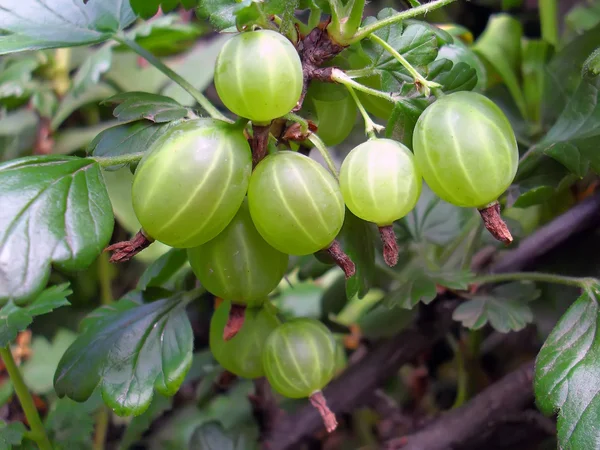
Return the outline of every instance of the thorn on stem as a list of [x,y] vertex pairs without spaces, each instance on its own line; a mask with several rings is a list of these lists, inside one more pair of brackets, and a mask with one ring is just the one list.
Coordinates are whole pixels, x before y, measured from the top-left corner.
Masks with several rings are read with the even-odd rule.
[[323,420],[326,429],[330,433],[336,429],[338,424],[336,418],[334,414],[329,408],[327,404],[326,400],[321,391],[317,391],[309,397],[311,404],[317,409]]
[[230,340],[237,335],[237,334],[241,329],[244,323],[246,306],[242,305],[232,304],[229,313],[228,319],[223,331],[223,338],[226,342]]
[[484,208],[478,210],[482,218],[485,227],[495,239],[508,245],[514,240],[506,224],[502,219],[500,213],[500,206],[498,202],[494,202],[493,204]]
[[352,277],[356,272],[355,265],[350,258],[342,249],[338,241],[334,240],[330,246],[327,250],[327,252],[333,259],[338,266],[344,271],[346,279]]
[[131,240],[127,241],[118,242],[109,246],[104,249],[104,252],[113,252],[109,261],[112,263],[116,263],[129,261],[132,258],[150,245],[154,240],[146,236],[143,230],[139,230]]
[[388,266],[393,267],[398,263],[398,259],[399,249],[397,243],[395,234],[392,225],[388,225],[390,226],[379,227],[380,234],[383,244],[383,254],[385,262]]

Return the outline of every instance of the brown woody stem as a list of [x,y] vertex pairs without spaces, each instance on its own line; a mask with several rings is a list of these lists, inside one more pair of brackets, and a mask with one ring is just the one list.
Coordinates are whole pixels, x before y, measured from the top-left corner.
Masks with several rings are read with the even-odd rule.
[[232,304],[229,314],[228,320],[224,328],[223,334],[223,338],[226,342],[236,336],[241,329],[244,323],[246,306],[240,305]]
[[124,262],[128,261],[155,241],[144,234],[144,230],[139,230],[131,240],[127,241],[118,242],[109,246],[104,249],[104,252],[112,252],[109,262],[114,263]]
[[387,265],[391,267],[395,266],[397,264],[399,251],[394,230],[392,225],[380,227],[379,228],[380,235],[383,243],[383,253],[384,259]]
[[268,150],[268,143],[271,124],[266,125],[262,125],[252,124],[253,132],[253,136],[250,142],[252,153],[253,167],[255,167],[260,161],[266,157]]
[[326,251],[334,260],[337,265],[344,271],[346,279],[350,278],[355,274],[356,270],[355,265],[350,258],[342,249],[338,241],[334,240],[330,246]]
[[325,397],[321,391],[317,391],[310,396],[309,399],[312,406],[316,408],[323,420],[326,429],[330,433],[336,429],[338,424],[336,418],[334,414],[329,408],[326,401]]
[[506,224],[502,219],[500,213],[500,206],[498,202],[494,202],[493,204],[479,210],[481,216],[485,227],[495,239],[508,245],[514,240]]

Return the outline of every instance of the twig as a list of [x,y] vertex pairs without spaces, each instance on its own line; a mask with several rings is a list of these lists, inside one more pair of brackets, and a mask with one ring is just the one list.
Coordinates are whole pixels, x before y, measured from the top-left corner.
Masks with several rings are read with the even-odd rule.
[[534,362],[530,361],[489,387],[463,406],[445,414],[432,424],[416,433],[407,436],[402,447],[397,447],[406,450],[445,450],[459,447],[475,437],[491,423],[495,423],[513,411],[519,411],[533,401],[533,388],[532,384],[534,367]]

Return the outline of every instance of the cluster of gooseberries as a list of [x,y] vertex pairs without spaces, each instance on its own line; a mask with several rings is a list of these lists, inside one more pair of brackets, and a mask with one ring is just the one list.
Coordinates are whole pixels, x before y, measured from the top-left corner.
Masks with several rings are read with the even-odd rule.
[[[246,134],[246,120],[232,124],[213,119],[190,120],[173,127],[155,143],[137,167],[132,188],[134,209],[147,241],[158,240],[172,247],[185,248],[194,273],[207,290],[223,300],[211,321],[210,348],[221,365],[232,373],[249,378],[265,376],[276,391],[291,398],[309,397],[324,417],[328,430],[335,428],[335,418],[329,411],[320,390],[334,377],[336,344],[330,331],[320,322],[304,318],[282,323],[267,297],[280,282],[288,267],[288,255],[306,255],[326,249],[346,272],[347,277],[353,274],[354,267],[335,240],[343,225],[346,207],[358,217],[379,226],[384,245],[384,260],[390,265],[397,264],[398,250],[392,224],[413,210],[420,196],[423,178],[439,197],[461,207],[477,207],[493,229],[498,209],[496,198],[508,187],[515,175],[518,155],[514,133],[500,109],[483,95],[460,91],[441,98],[427,107],[415,127],[412,151],[402,143],[389,139],[372,138],[352,150],[341,165],[339,180],[316,161],[294,150],[278,150],[257,161]],[[288,113],[297,106],[303,91],[303,69],[297,50],[285,37],[273,31],[248,31],[231,38],[222,48],[215,67],[215,87],[226,108],[258,127],[268,127],[271,121]],[[342,142],[351,130],[357,111],[353,100],[342,86],[314,82],[308,91],[303,109],[323,130],[324,139],[329,146]],[[349,117],[351,126],[341,124]]]

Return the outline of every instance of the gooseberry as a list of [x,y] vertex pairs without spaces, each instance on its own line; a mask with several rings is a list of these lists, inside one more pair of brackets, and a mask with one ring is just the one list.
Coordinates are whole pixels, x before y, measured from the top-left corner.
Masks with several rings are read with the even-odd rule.
[[312,403],[319,411],[323,417],[328,431],[332,431],[337,425],[335,417],[327,407],[321,391],[332,379],[336,369],[337,345],[334,337],[327,327],[317,320],[305,318],[301,318],[287,322],[275,329],[266,340],[262,355],[263,366],[265,375],[274,390],[289,398],[302,398],[309,397]]
[[264,372],[261,358],[265,342],[272,331],[280,325],[273,306],[268,302],[264,302],[264,306],[253,308],[247,307],[244,312],[244,325],[236,335],[229,340],[224,340],[223,335],[232,305],[230,301],[223,301],[214,312],[210,325],[209,346],[214,357],[221,366],[230,372],[238,376],[251,379],[264,376]]
[[194,272],[203,286],[211,293],[221,298],[232,300],[236,303],[252,306],[257,302],[261,303],[264,299],[279,283],[286,271],[288,264],[288,255],[277,250],[268,244],[258,232],[251,218],[246,198],[234,218],[225,229],[215,238],[200,246],[188,249],[188,258]]
[[276,118],[286,114],[298,103],[303,87],[303,75],[301,62],[298,54],[292,43],[279,33],[269,30],[260,30],[238,34],[226,42],[219,54],[216,62],[214,80],[217,93],[226,107],[236,114],[260,124],[265,124]]
[[315,161],[304,155],[290,151],[280,151],[268,156],[257,165],[251,177],[248,193],[250,213],[258,231],[269,244],[282,252],[295,255],[305,255],[329,247],[342,227],[345,212],[343,199],[338,184],[331,174]]
[[134,211],[147,237],[173,247],[186,248],[201,245],[218,235],[230,222],[239,208],[246,193],[252,168],[250,148],[241,130],[221,121],[210,119],[187,121],[173,127],[163,136],[157,140],[150,151],[144,156],[135,173],[132,189],[132,198]]

